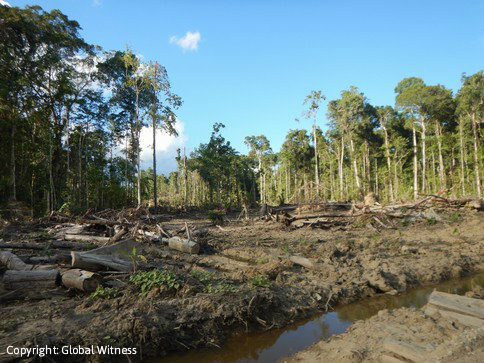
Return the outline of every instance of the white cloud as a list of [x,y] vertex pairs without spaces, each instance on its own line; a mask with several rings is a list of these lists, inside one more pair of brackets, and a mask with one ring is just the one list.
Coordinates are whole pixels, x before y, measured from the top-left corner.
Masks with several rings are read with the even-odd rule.
[[95,6],[100,6],[102,4],[102,0],[92,0],[92,5]]
[[198,44],[201,39],[201,37],[200,32],[192,32],[188,31],[183,37],[179,38],[176,36],[171,36],[169,40],[171,44],[175,44],[182,48],[184,50],[197,50],[198,48]]
[[[161,130],[157,130],[156,137],[156,147],[157,151],[156,155],[157,163],[157,174],[161,173],[166,174],[177,169],[176,157],[178,147],[183,153],[183,148],[188,138],[184,131],[184,125],[178,118],[175,127],[179,137],[172,136]],[[144,127],[141,132],[140,136],[141,156],[141,169],[146,169],[153,166],[153,151],[152,147],[153,141],[153,131],[152,127]]]
[[0,1],[0,6],[4,6],[11,7],[11,6],[7,1],[1,0]]

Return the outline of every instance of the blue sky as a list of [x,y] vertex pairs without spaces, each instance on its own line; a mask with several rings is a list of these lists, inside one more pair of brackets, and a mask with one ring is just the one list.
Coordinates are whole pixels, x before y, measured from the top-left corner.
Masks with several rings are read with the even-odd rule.
[[[471,74],[484,68],[484,0],[449,1],[445,0],[367,1],[289,1],[195,0],[191,1],[59,0],[36,1],[46,10],[57,8],[79,22],[83,29],[81,34],[89,43],[101,45],[105,50],[124,49],[127,44],[146,60],[157,60],[167,68],[174,91],[184,98],[184,104],[177,114],[183,123],[184,137],[176,145],[186,144],[187,150],[192,150],[202,142],[207,142],[214,122],[223,122],[226,126],[223,134],[240,153],[248,151],[243,143],[244,136],[264,134],[270,139],[273,148],[278,151],[289,128],[310,128],[309,121],[295,122],[301,116],[303,99],[312,89],[321,89],[329,100],[337,98],[342,90],[354,85],[360,88],[374,105],[394,104],[394,87],[405,76],[420,76],[429,84],[442,84],[456,91],[459,87],[462,71]],[[195,50],[185,50],[169,39],[174,36],[180,39],[188,32],[201,34]],[[326,103],[317,123],[325,128]],[[11,5],[22,7],[33,2],[10,0]]]

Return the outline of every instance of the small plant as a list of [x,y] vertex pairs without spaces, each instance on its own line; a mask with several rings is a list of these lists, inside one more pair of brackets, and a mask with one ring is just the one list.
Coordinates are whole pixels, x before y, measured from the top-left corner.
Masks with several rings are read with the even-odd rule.
[[98,286],[96,290],[90,295],[90,298],[94,300],[101,299],[110,299],[115,298],[120,295],[120,291],[118,289],[114,288],[106,288],[99,286]]
[[142,272],[136,273],[130,276],[129,281],[139,288],[140,292],[144,295],[148,293],[152,289],[164,285],[172,289],[178,290],[181,286],[180,282],[177,276],[173,273],[167,271],[159,270],[150,270],[152,271]]
[[208,293],[234,293],[239,291],[239,289],[231,283],[229,282],[223,282],[216,285],[209,284],[205,287],[204,291]]
[[222,210],[212,210],[208,212],[208,217],[212,223],[212,224],[217,225],[222,225],[224,222],[225,212]]
[[456,223],[461,221],[462,220],[462,216],[461,214],[457,212],[454,212],[449,215],[448,219],[450,223]]
[[193,277],[200,281],[201,283],[205,285],[209,284],[216,278],[216,274],[212,272],[206,271],[196,270],[192,270],[190,273]]
[[286,253],[289,254],[290,252],[289,244],[287,242],[285,243],[281,246],[281,250]]
[[427,219],[427,224],[429,225],[433,225],[437,224],[437,220],[434,218],[432,217]]
[[252,286],[255,287],[262,287],[266,288],[270,286],[272,284],[266,275],[258,275],[253,277],[249,280],[249,281]]
[[147,261],[146,257],[142,255],[137,254],[137,248],[134,246],[131,251],[132,252],[127,252],[123,251],[122,253],[130,258],[131,261],[133,265],[133,272],[136,272],[138,265],[139,261],[141,260],[145,262]]

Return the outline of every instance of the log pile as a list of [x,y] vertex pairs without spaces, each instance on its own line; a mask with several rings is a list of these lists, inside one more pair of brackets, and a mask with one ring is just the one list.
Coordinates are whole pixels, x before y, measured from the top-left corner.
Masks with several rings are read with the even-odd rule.
[[[36,226],[47,227],[48,237],[44,235],[36,240],[24,241],[0,241],[0,284],[8,293],[0,293],[0,303],[26,298],[33,299],[49,298],[56,295],[64,289],[71,289],[83,293],[92,293],[99,286],[112,283],[109,277],[119,282],[119,276],[126,278],[138,268],[145,266],[142,253],[146,243],[162,245],[176,254],[199,254],[201,247],[197,240],[207,235],[209,223],[196,222],[192,223],[169,223],[167,215],[150,215],[147,210],[127,210],[117,211],[110,210],[97,213],[88,212],[79,219],[53,212],[49,217],[35,221]],[[168,224],[160,222],[167,220]]]
[[311,205],[272,207],[266,205],[260,218],[266,221],[275,221],[293,229],[306,227],[323,229],[338,228],[344,228],[350,225],[362,225],[377,231],[396,228],[395,221],[406,219],[412,222],[419,220],[430,220],[441,221],[439,212],[443,210],[456,210],[468,208],[484,212],[484,200],[458,199],[451,199],[438,195],[428,195],[416,202],[381,206],[370,192],[362,203],[336,203],[330,202]]

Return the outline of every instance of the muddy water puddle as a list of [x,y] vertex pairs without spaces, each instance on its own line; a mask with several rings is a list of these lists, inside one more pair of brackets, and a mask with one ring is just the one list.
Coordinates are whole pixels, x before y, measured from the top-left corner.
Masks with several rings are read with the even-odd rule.
[[319,315],[282,328],[269,331],[246,334],[239,334],[231,337],[221,349],[202,349],[179,353],[174,353],[160,359],[151,361],[153,363],[277,363],[281,358],[286,357],[304,349],[318,341],[346,331],[355,321],[369,318],[383,309],[394,309],[402,307],[420,307],[426,304],[430,294],[435,288],[439,291],[458,294],[462,295],[477,285],[484,287],[484,272],[480,274],[465,278],[452,280],[436,285],[421,287],[397,296],[384,295],[362,300],[356,303],[338,307],[335,311]]

